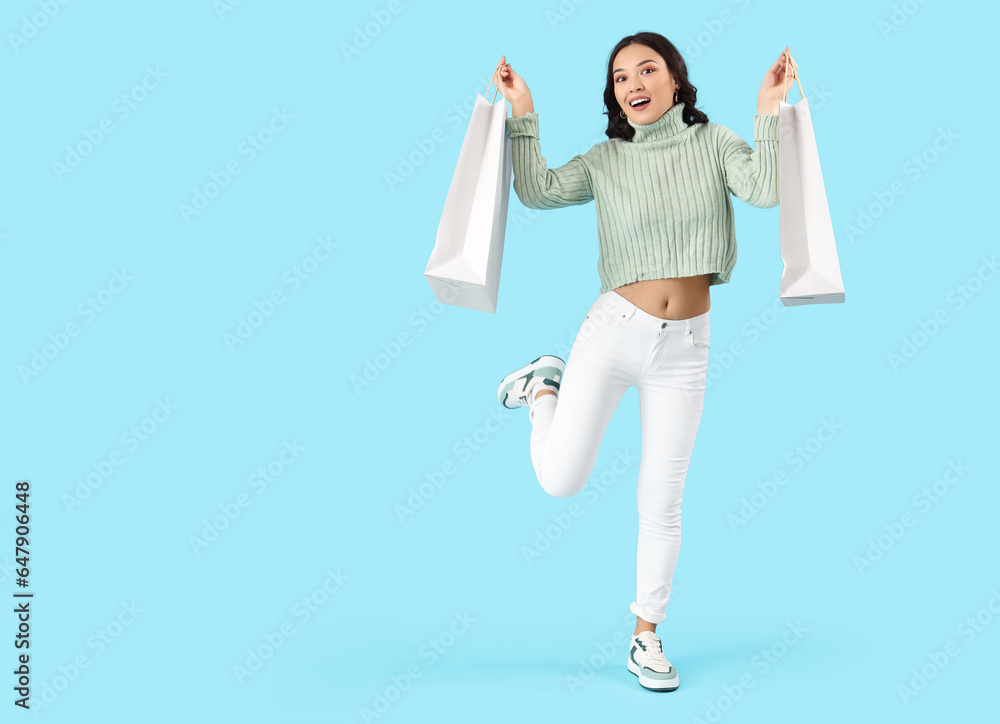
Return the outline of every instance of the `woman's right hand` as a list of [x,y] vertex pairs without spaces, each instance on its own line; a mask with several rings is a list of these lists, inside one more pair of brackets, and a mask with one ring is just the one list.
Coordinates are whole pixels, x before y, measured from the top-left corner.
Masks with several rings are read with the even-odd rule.
[[531,93],[523,78],[515,72],[506,62],[505,55],[500,60],[497,84],[503,97],[511,103],[512,107],[524,107],[531,101]]

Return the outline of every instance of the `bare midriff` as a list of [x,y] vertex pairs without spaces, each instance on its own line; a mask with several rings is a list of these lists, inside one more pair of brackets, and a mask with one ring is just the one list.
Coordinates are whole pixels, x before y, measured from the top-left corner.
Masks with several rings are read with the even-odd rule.
[[643,311],[662,319],[681,320],[700,315],[710,310],[709,274],[695,276],[639,281],[617,287],[614,291]]

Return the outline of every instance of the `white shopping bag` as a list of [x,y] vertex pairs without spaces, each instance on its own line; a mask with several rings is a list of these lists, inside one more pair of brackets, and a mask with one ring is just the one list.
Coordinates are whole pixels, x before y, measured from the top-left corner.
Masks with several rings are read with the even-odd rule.
[[507,112],[506,99],[501,96],[500,103],[491,103],[478,93],[468,128],[464,139],[437,231],[436,243],[424,272],[437,299],[443,303],[496,314],[503,247],[512,174],[512,141],[507,136],[506,122]]
[[845,294],[833,230],[808,103],[796,72],[796,78],[802,99],[793,105],[779,99],[779,193],[780,249],[784,267],[780,282],[779,296],[784,306],[845,302]]

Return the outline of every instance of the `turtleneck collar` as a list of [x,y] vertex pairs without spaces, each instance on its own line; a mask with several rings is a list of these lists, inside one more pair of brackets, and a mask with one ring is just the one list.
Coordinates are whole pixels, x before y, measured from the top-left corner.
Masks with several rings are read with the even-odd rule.
[[645,124],[634,123],[631,118],[626,119],[635,131],[632,141],[634,143],[643,143],[668,138],[675,135],[688,128],[682,116],[685,105],[684,101],[678,101],[655,121]]

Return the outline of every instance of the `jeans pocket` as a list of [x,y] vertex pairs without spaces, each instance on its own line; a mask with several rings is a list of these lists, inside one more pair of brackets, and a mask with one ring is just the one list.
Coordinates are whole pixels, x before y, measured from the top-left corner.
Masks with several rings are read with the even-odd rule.
[[694,348],[706,350],[710,348],[710,331],[707,327],[705,328],[688,330],[687,339],[689,344]]
[[599,308],[591,309],[586,318],[597,326],[606,327],[622,325],[627,320],[628,314],[619,309],[615,308]]

